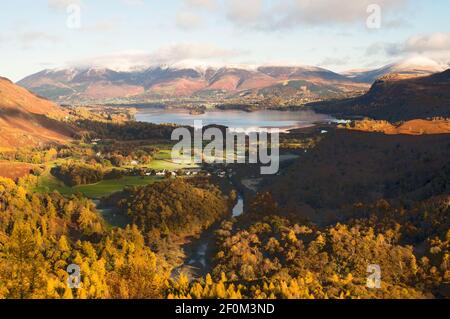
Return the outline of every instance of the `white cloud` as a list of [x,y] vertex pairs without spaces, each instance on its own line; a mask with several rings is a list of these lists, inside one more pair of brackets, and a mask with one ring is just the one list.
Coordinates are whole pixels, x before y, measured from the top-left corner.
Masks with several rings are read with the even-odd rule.
[[82,5],[82,1],[80,0],[48,0],[48,4],[51,8],[56,9],[65,9],[69,6],[73,4]]
[[61,41],[61,39],[55,35],[49,34],[45,32],[35,31],[27,31],[25,32],[21,32],[17,34],[17,39],[20,43],[22,46],[27,48],[38,42],[41,44],[43,42],[57,43]]
[[381,53],[385,53],[386,49],[386,47],[389,45],[385,43],[373,43],[375,44],[371,44],[370,46],[366,48],[366,53],[365,51],[366,56],[371,56],[376,55]]
[[385,23],[385,27],[397,26],[399,19],[388,19],[389,14],[394,12],[398,9],[405,7],[411,0],[310,0],[278,0],[273,3],[263,0],[228,0],[224,2],[226,16],[230,21],[239,25],[257,29],[274,30],[289,28],[301,25],[323,25],[346,24],[358,23],[365,24],[369,14],[367,11],[369,5],[378,4],[382,10],[382,17]]
[[86,68],[90,67],[107,68],[119,71],[127,71],[135,69],[144,69],[154,66],[167,65],[171,66],[192,63],[199,60],[203,63],[214,64],[225,61],[242,54],[242,52],[222,48],[209,44],[192,43],[188,44],[175,44],[162,47],[151,53],[140,51],[131,51],[119,52],[76,61],[69,62],[67,66],[74,67],[81,67]]
[[[50,8],[61,10],[64,10],[69,6],[74,4],[82,6],[84,4],[82,0],[48,0],[48,4]],[[121,0],[119,1],[127,5],[131,5],[135,6],[138,5],[142,5],[146,2],[143,0]]]
[[321,63],[317,64],[320,66],[327,66],[325,67],[334,66],[343,66],[347,65],[351,62],[351,58],[348,56],[346,56],[341,58],[337,57],[327,57],[323,59]]
[[143,0],[120,0],[124,3],[128,5],[142,5],[146,2]]
[[85,68],[95,67],[98,68],[107,68],[119,71],[126,71],[131,70],[137,68],[137,69],[150,67],[149,54],[141,51],[124,51],[100,56],[92,57],[85,59],[75,61],[67,62],[68,67]]
[[361,22],[365,23],[368,15],[367,10],[370,5],[375,4],[380,5],[383,14],[390,10],[401,7],[408,2],[405,0],[341,0],[337,1],[333,0],[317,0],[313,1],[307,0],[298,0],[293,2],[292,11],[288,14],[285,20],[286,23],[308,23],[312,24],[345,23]]
[[218,2],[217,4],[216,0],[184,0],[184,3],[186,7],[191,8],[201,9],[212,10],[216,9],[218,6]]
[[441,63],[449,64],[450,58],[450,33],[433,33],[431,34],[415,35],[400,43],[376,43],[367,48],[366,53],[367,56],[371,56],[381,54],[383,54],[389,57],[399,57],[401,58],[415,56],[420,56],[429,58]]
[[202,18],[198,15],[193,13],[187,12],[180,12],[179,14],[178,12],[176,19],[176,23],[177,27],[183,30],[191,30],[196,29],[202,26],[203,22]]
[[258,20],[262,18],[264,10],[264,4],[262,0],[248,0],[244,1],[240,0],[229,0],[226,2],[226,6],[227,17],[232,21],[242,25],[249,24],[259,23]]
[[187,43],[183,44],[176,44],[162,47],[150,55],[151,60],[157,64],[172,64],[180,62],[184,60],[203,60],[226,59],[234,57],[241,54],[241,52],[234,50],[221,48],[211,44],[191,43]]
[[412,0],[278,0],[274,1],[264,0],[183,0],[183,4],[177,17],[177,25],[189,25],[187,19],[194,20],[194,14],[205,14],[205,10],[212,11],[215,15],[223,17],[233,24],[241,28],[269,31],[274,31],[304,26],[329,25],[327,26],[360,24],[366,26],[366,22],[372,12],[368,12],[368,8],[375,4],[381,7],[381,28],[395,28],[409,24],[403,11]]
[[94,23],[94,24],[83,26],[81,28],[82,31],[90,33],[93,32],[98,32],[102,33],[107,32],[112,32],[116,30],[122,23],[122,20],[121,20],[117,18],[111,18],[107,20],[100,20]]
[[180,29],[186,31],[197,29],[204,24],[203,14],[207,11],[213,11],[217,9],[217,4],[216,0],[183,0],[183,5],[178,13],[176,17],[176,26]]
[[450,33],[432,33],[434,34],[412,36],[408,40],[401,44],[387,46],[387,50],[389,54],[395,55],[401,53],[420,53],[450,51]]

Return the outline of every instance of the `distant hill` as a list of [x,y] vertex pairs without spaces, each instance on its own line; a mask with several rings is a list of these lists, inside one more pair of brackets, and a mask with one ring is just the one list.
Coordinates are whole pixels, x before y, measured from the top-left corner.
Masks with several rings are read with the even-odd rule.
[[422,77],[410,78],[405,79],[403,75],[395,74],[391,74],[383,77],[375,82],[368,93],[362,96],[356,98],[338,101],[325,102],[309,105],[318,112],[330,113],[339,116],[363,116],[373,118],[379,120],[387,120],[393,122],[416,119],[421,119],[433,117],[450,117],[450,69],[444,72]]
[[101,102],[117,100],[138,102],[156,98],[196,97],[208,99],[221,98],[232,98],[244,96],[259,98],[275,96],[284,96],[307,97],[312,99],[331,98],[338,98],[349,92],[365,90],[369,88],[367,84],[357,82],[347,77],[322,68],[305,66],[299,67],[280,67],[276,66],[253,68],[224,67],[220,68],[178,68],[157,66],[144,70],[126,72],[95,68],[83,69],[45,70],[27,77],[17,83],[41,96],[63,103],[84,102]]
[[13,148],[25,146],[36,146],[48,143],[59,143],[67,141],[75,132],[70,126],[59,121],[66,116],[66,112],[50,101],[39,97],[25,89],[12,83],[10,80],[0,77],[0,148]]

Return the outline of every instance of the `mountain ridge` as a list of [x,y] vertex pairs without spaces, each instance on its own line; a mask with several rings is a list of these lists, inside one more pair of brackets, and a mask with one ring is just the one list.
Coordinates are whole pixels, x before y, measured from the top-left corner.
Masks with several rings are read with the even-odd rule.
[[392,74],[378,79],[367,93],[359,97],[343,100],[309,104],[310,107],[319,112],[334,114],[338,116],[358,116],[369,117],[378,120],[385,120],[393,122],[436,117],[450,117],[450,69],[443,72],[421,77],[405,78],[400,74]]
[[357,95],[369,89],[374,80],[391,73],[400,73],[406,78],[432,74],[441,71],[437,63],[427,60],[416,59],[403,61],[374,70],[339,74],[321,67],[303,65],[299,66],[266,65],[246,67],[235,65],[216,67],[175,66],[163,65],[128,71],[92,67],[44,70],[24,78],[16,83],[41,96],[63,104],[79,103],[130,102],[137,103],[155,99],[194,98],[210,101],[239,100],[290,99],[296,103],[304,104],[309,102],[344,98]]

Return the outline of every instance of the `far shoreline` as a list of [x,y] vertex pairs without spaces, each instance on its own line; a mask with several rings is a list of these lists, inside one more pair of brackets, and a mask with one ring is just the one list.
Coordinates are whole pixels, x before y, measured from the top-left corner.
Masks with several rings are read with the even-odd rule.
[[324,114],[320,114],[310,110],[303,110],[284,112],[273,110],[261,110],[255,111],[246,116],[247,112],[239,110],[219,110],[215,109],[207,110],[201,114],[194,114],[188,109],[177,108],[175,109],[164,109],[142,108],[137,110],[135,117],[135,121],[157,124],[172,124],[180,126],[194,126],[194,120],[203,121],[204,126],[216,125],[222,127],[243,129],[245,131],[257,131],[263,129],[278,129],[280,133],[288,133],[293,130],[298,129],[302,129],[330,123],[339,123],[339,120],[331,116]]

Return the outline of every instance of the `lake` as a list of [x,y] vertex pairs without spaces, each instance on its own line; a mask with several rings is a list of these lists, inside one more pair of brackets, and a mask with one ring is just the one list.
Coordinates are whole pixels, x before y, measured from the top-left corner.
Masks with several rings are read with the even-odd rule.
[[215,124],[233,128],[241,128],[245,130],[263,128],[278,128],[283,130],[294,128],[299,128],[312,126],[316,123],[334,122],[337,120],[328,115],[315,113],[314,111],[275,111],[267,110],[252,112],[247,112],[235,110],[223,111],[209,111],[200,115],[191,115],[187,110],[171,110],[149,109],[141,109],[136,116],[136,121],[147,122],[157,124],[165,124],[169,123],[184,126],[194,126],[194,120],[203,120],[203,126]]

